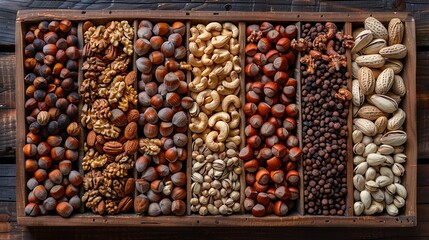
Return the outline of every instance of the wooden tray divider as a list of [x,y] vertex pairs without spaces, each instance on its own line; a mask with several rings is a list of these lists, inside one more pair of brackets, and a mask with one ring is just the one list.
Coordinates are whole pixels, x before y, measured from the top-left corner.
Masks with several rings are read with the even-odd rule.
[[[239,35],[238,40],[240,45],[239,58],[240,58],[241,72],[238,74],[241,80],[240,85],[240,93],[239,97],[241,102],[241,106],[243,106],[239,109],[240,119],[240,131],[241,143],[237,153],[239,153],[241,149],[245,147],[246,143],[245,139],[246,139],[245,133],[246,121],[246,117],[243,110],[243,107],[245,103],[246,86],[245,75],[245,58],[246,36],[246,22],[239,22],[238,25],[239,31]],[[239,158],[239,164],[242,170],[240,177],[240,182],[241,186],[240,191],[240,203],[241,207],[240,214],[245,214],[244,204],[246,183],[245,176],[245,171],[243,165],[243,161]]]
[[[192,191],[191,186],[192,182],[191,178],[192,174],[192,135],[191,131],[188,127],[187,133],[188,139],[187,150],[186,173],[187,180],[186,187],[187,194],[186,197],[186,215],[191,215],[191,207],[190,200],[192,197]],[[184,38],[186,38],[184,42],[186,49],[188,49],[189,40],[190,36],[191,20],[190,22],[189,20],[185,22],[186,26],[186,33]],[[191,71],[186,71],[186,81],[188,85],[192,80],[192,75]],[[190,111],[186,111],[186,112],[188,119],[188,125],[189,126],[191,119],[189,112]],[[187,50],[186,62],[188,63],[189,61],[189,50]],[[188,87],[187,97],[188,96],[190,96],[190,91]]]
[[16,210],[18,224],[20,224],[21,217],[25,217],[25,213],[24,211],[27,200],[26,174],[24,168],[25,156],[22,149],[25,144],[25,139],[27,127],[26,126],[26,115],[24,107],[25,103],[25,85],[24,81],[25,73],[23,62],[24,62],[24,48],[25,44],[23,36],[25,36],[25,26],[22,22],[18,21],[16,23],[16,43],[15,47],[16,65],[16,116],[17,119],[16,124],[16,172],[16,187],[17,185],[16,194]]
[[[352,112],[353,104],[351,101],[349,104],[349,112],[347,122],[348,129],[347,148],[348,149],[347,154],[346,170],[347,172],[347,188],[346,209],[345,216],[353,216],[354,197],[353,172],[354,167],[353,164],[353,150],[352,152],[353,146],[352,138],[353,126],[353,114]],[[352,62],[351,49],[346,49],[347,67],[347,71],[349,72],[350,76],[347,82],[347,88],[351,93],[352,89],[352,68],[351,64]],[[346,22],[344,26],[344,30],[345,34],[352,35],[352,25],[350,22]]]
[[[137,91],[137,96],[139,92],[138,85],[138,71],[136,65],[136,61],[138,57],[135,51],[133,51],[132,66],[131,72],[132,71],[136,71],[137,77],[136,81],[135,81],[133,86],[136,91]],[[132,175],[135,181],[139,178],[138,173],[135,166],[137,158],[139,157],[139,149],[134,155],[134,165]],[[138,38],[137,32],[138,30],[139,21],[134,19],[133,23],[134,33],[133,46]],[[133,198],[133,202],[138,194],[139,195],[138,190],[134,189]],[[139,139],[139,135],[138,133],[140,129],[137,126],[137,139]],[[137,103],[136,109],[139,110],[139,103]],[[135,213],[134,206],[133,209],[133,213]]]
[[[296,59],[295,63],[294,76],[293,76],[297,82],[296,97],[296,103],[299,107],[299,112],[297,124],[297,135],[299,142],[299,148],[301,149],[303,148],[302,119],[302,96],[301,94],[302,90],[301,73],[300,69],[301,65],[300,60],[301,56],[301,52],[297,52]],[[298,172],[300,177],[299,192],[299,198],[296,202],[297,204],[296,208],[299,215],[303,216],[305,215],[304,208],[304,189],[303,160],[302,156],[298,165]],[[300,21],[295,24],[298,30],[296,38],[298,40],[301,35],[301,26],[302,22]]]
[[[86,141],[85,137],[87,133],[84,129],[82,125],[80,119],[81,121],[82,109],[84,104],[81,98],[79,102],[78,109],[78,117],[77,122],[81,130],[80,134],[79,134],[78,138],[80,145],[78,152],[79,156],[78,157],[78,169],[83,178],[84,177],[84,173],[82,165],[83,159],[85,153],[84,150],[84,146]],[[83,22],[79,22],[77,29],[77,34],[79,46],[82,55],[83,50],[84,46],[84,41]],[[81,86],[84,79],[84,76],[82,68],[83,64],[83,58],[82,56],[79,58],[78,79],[78,88],[77,90],[79,94],[79,98],[80,98],[79,87]],[[79,188],[79,196],[82,200],[84,193],[83,183]],[[83,213],[85,209],[84,206],[85,205],[82,201],[79,211],[81,213]]]

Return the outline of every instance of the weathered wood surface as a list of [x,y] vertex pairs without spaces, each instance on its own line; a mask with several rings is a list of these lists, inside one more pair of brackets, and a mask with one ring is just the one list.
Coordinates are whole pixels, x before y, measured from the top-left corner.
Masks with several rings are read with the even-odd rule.
[[427,11],[429,7],[424,0],[372,0],[358,1],[354,0],[350,1],[312,0],[252,0],[248,1],[244,0],[204,0],[187,1],[181,0],[163,1],[145,0],[133,1],[125,0],[113,1],[95,0],[79,1],[81,0],[72,1],[58,0],[60,1],[14,0],[0,0],[0,19],[2,23],[0,26],[0,45],[14,45],[14,41],[15,21],[16,11],[20,9],[45,9],[49,8],[58,9],[60,8],[65,9],[90,10],[99,9],[130,9],[185,10],[214,11],[225,11],[229,10],[242,11],[313,11],[352,12],[367,11],[380,12],[407,11],[412,13],[416,20],[417,38],[417,46],[429,46],[429,12]]

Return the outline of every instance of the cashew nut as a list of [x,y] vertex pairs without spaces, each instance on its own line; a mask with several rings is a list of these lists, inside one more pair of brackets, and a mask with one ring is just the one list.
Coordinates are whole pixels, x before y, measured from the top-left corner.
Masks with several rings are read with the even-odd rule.
[[225,22],[223,25],[223,29],[224,28],[228,30],[232,31],[232,36],[233,38],[237,38],[238,36],[239,31],[236,25],[233,24],[229,22]]
[[190,30],[192,36],[189,39],[190,42],[194,42],[196,41],[199,34],[199,32],[197,28],[195,27],[191,27]]
[[201,72],[201,76],[205,77],[209,76],[209,75],[212,71],[214,67],[213,65],[209,66],[206,66],[204,70]]
[[231,38],[229,44],[229,49],[230,53],[234,55],[238,55],[240,48],[240,44],[239,44],[237,39],[235,38]]
[[192,66],[197,67],[203,67],[204,65],[200,59],[195,58],[195,57],[192,53],[190,54],[189,55],[189,62]]
[[225,62],[229,60],[230,58],[230,52],[228,50],[224,49],[215,49],[213,52],[212,58],[211,58],[215,63],[220,64]]
[[231,72],[233,68],[233,64],[232,61],[227,61],[223,67],[221,68],[216,69],[215,72],[219,77],[223,77],[228,76]]
[[208,66],[213,65],[213,61],[207,54],[203,54],[205,55],[202,55],[201,60],[204,65]]
[[205,106],[204,106],[207,110],[212,111],[216,109],[220,104],[220,98],[219,93],[215,91],[211,91],[210,94],[210,95],[212,99],[213,100],[209,103],[205,104]]
[[191,118],[191,123],[189,124],[189,128],[192,132],[197,133],[202,133],[207,128],[208,124],[208,118],[206,114],[202,112],[201,111],[198,115],[198,117]]
[[230,95],[234,93],[234,89],[228,89],[221,85],[218,85],[216,91],[220,94],[226,96],[226,95]]
[[206,146],[213,152],[219,152],[224,151],[225,147],[226,146],[222,143],[215,142],[215,140],[218,136],[219,135],[217,131],[213,131],[208,134],[207,135],[205,141],[206,142]]
[[234,71],[232,71],[230,75],[229,81],[224,80],[222,83],[222,84],[225,88],[232,89],[236,89],[240,84],[240,80],[237,73]]
[[211,72],[209,75],[208,86],[209,89],[213,89],[217,87],[218,85],[218,77],[215,73]]
[[232,119],[230,123],[229,121],[229,125],[230,129],[235,129],[239,126],[240,122],[240,116],[238,112],[237,111],[233,111],[229,114],[231,114],[231,119]]
[[214,47],[212,43],[210,42],[212,41],[207,41],[206,43],[207,47],[204,49],[204,53],[208,54],[212,54],[213,50],[214,52]]
[[191,92],[200,92],[207,88],[208,81],[207,77],[203,77],[199,83],[195,83],[193,80],[192,82],[188,84],[188,88],[189,88]]
[[202,40],[198,39],[194,42],[190,42],[189,45],[189,51],[196,57],[201,57],[204,53],[204,49],[206,48],[205,44],[203,45],[201,45],[201,41]]
[[211,116],[208,121],[208,125],[209,127],[213,127],[216,123],[216,122],[220,121],[229,122],[231,119],[230,115],[228,113],[224,112],[218,112]]
[[197,38],[202,40],[205,41],[210,40],[208,39],[212,38],[212,34],[210,32],[206,31],[205,26],[202,24],[198,24],[196,27],[198,30],[200,34],[199,34]]
[[242,69],[240,65],[240,58],[238,56],[234,56],[232,60],[233,64],[233,67],[234,71],[237,71],[235,72],[240,73]]
[[[241,102],[239,98],[237,96],[233,95],[229,95],[225,97],[222,102],[222,110],[225,112],[231,112],[241,107]],[[232,108],[235,107],[234,109],[230,111],[231,107]]]
[[210,32],[214,30],[215,31],[221,31],[222,29],[222,25],[220,23],[216,22],[212,22],[208,24],[207,24],[205,28],[206,30]]
[[230,128],[229,137],[239,136],[240,134],[240,129],[231,129],[231,126]]
[[197,96],[195,99],[198,104],[198,105],[202,106],[203,105],[206,98],[210,96],[212,90],[208,89],[201,91]]
[[221,48],[226,45],[229,41],[230,40],[230,36],[226,36],[221,35],[211,38],[211,42],[215,48]]
[[230,142],[234,143],[234,145],[238,146],[236,147],[240,146],[241,142],[241,137],[239,136],[235,136],[233,137],[228,137],[226,141],[226,142]]
[[215,124],[214,128],[215,130],[219,130],[219,135],[218,133],[217,139],[219,142],[223,142],[228,138],[229,134],[229,130],[230,130],[229,126],[226,122],[220,121],[219,121]]

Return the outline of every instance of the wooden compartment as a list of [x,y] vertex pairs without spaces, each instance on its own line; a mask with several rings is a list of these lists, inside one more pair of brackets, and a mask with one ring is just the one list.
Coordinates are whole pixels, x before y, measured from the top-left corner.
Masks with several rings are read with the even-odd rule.
[[[85,20],[90,20],[96,23],[125,19],[131,22],[144,19],[170,22],[176,20],[187,22],[188,30],[191,22],[224,21],[230,21],[236,23],[240,26],[244,26],[248,23],[266,21],[283,23],[300,21],[304,22],[325,22],[329,21],[345,23],[345,29],[350,33],[352,26],[361,24],[366,17],[372,16],[385,23],[394,17],[398,17],[404,22],[405,28],[404,43],[408,49],[408,55],[404,64],[403,76],[408,90],[403,106],[407,114],[407,119],[405,129],[408,135],[408,140],[406,144],[406,153],[408,157],[406,165],[406,174],[403,179],[408,192],[407,204],[402,215],[391,217],[386,215],[357,217],[352,215],[350,207],[347,216],[322,216],[302,215],[303,211],[283,217],[273,216],[268,216],[260,218],[254,217],[249,214],[226,216],[201,216],[195,215],[178,217],[174,216],[161,216],[157,217],[141,216],[132,213],[108,216],[100,216],[89,212],[73,214],[70,218],[62,218],[58,216],[39,216],[34,218],[25,215],[24,208],[26,204],[26,175],[24,169],[24,155],[22,151],[17,151],[17,220],[20,225],[32,226],[143,226],[166,227],[170,226],[183,227],[193,226],[232,227],[267,226],[274,227],[297,226],[335,227],[344,226],[369,227],[411,227],[417,225],[416,192],[417,142],[416,131],[416,101],[415,96],[416,88],[415,77],[416,59],[414,19],[406,13],[306,13],[272,12],[268,13],[260,12],[209,12],[187,11],[155,11],[121,10],[103,11],[53,10],[37,11],[26,10],[18,12],[16,26],[16,46],[17,66],[16,70],[17,106],[17,148],[22,149],[25,143],[25,133],[26,129],[24,105],[25,101],[24,70],[23,64],[24,58],[23,52],[25,31],[27,24],[43,20],[57,20],[68,19],[81,25]],[[352,158],[349,158],[347,167],[348,175],[348,204],[353,204],[353,184],[350,184],[353,166]],[[303,205],[303,194],[301,190],[300,204]],[[244,70],[244,60],[241,66]],[[349,147],[349,157],[352,150]],[[299,73],[299,68],[295,71]],[[188,174],[190,169],[188,164]],[[188,72],[188,81],[190,76]]]

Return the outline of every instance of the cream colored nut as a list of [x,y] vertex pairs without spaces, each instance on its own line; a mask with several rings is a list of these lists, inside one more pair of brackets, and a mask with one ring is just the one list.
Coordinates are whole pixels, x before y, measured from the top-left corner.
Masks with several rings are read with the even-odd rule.
[[367,157],[370,153],[376,153],[378,149],[378,146],[377,145],[373,143],[370,143],[366,145],[364,151],[362,155],[363,157]]
[[364,211],[364,215],[372,215],[376,214],[379,210],[379,207],[377,205],[373,204],[368,208],[365,208]]
[[381,55],[386,58],[398,59],[402,59],[403,58],[407,55],[407,48],[405,45],[401,44],[395,44],[381,49],[379,53]]
[[373,139],[373,137],[364,135],[363,139],[362,140],[362,144],[363,142],[366,146],[367,145],[374,142]]
[[368,167],[368,168],[365,174],[365,180],[367,181],[371,180],[375,180],[377,173],[377,172],[374,167]]
[[407,156],[404,154],[402,153],[398,153],[394,155],[393,158],[395,163],[405,163],[407,159]]
[[378,153],[370,153],[367,157],[367,161],[366,163],[370,166],[379,166],[386,162],[387,161],[387,157]]
[[365,178],[360,174],[356,174],[353,178],[353,184],[356,190],[357,189],[359,191],[363,191],[365,188]]
[[392,184],[388,185],[385,189],[385,191],[391,195],[397,194],[396,193],[396,184]]
[[371,31],[369,30],[362,30],[355,38],[355,43],[351,51],[353,53],[354,53],[358,52],[366,47],[373,39],[373,35]]
[[358,201],[354,203],[354,213],[356,216],[360,216],[363,212],[365,208],[364,204],[360,201]]
[[370,30],[373,34],[375,39],[376,38],[380,38],[386,40],[387,40],[389,35],[387,30],[384,26],[380,21],[373,17],[369,17],[364,20],[364,27],[366,30]]
[[388,120],[387,129],[390,130],[397,130],[401,128],[406,118],[406,114],[402,109],[398,108],[399,109],[395,112],[394,112],[392,117]]
[[372,95],[367,98],[368,102],[374,105],[380,109],[381,110],[387,113],[391,113],[395,112],[398,108],[398,105],[396,101],[392,98],[385,95],[375,94],[373,95]]
[[353,164],[356,166],[364,162],[365,162],[365,158],[361,156],[357,155],[358,156],[354,156],[353,159]]
[[[385,155],[389,155],[393,153],[394,152],[394,148],[392,146],[383,144],[379,146],[378,151],[381,154]],[[395,161],[395,157],[394,155],[394,159]]]
[[360,197],[361,201],[365,207],[365,209],[367,209],[371,206],[372,198],[370,192],[366,190],[364,190],[360,192]]
[[355,61],[359,66],[364,67],[375,68],[379,68],[383,66],[385,62],[385,61],[384,57],[380,54],[370,54],[368,55],[364,55],[356,57]]
[[393,204],[390,204],[386,206],[386,212],[391,216],[397,216],[399,212],[398,208]]
[[383,70],[387,68],[392,68],[394,72],[394,74],[398,74],[402,71],[403,67],[403,65],[401,61],[396,59],[386,59],[384,66],[381,67],[381,70]]
[[392,166],[392,171],[394,175],[399,177],[403,176],[405,172],[405,168],[402,164],[398,163],[394,163]]
[[395,75],[394,78],[393,84],[391,89],[393,93],[398,95],[402,97],[406,94],[407,91],[406,86],[402,77],[398,75]]
[[382,144],[390,145],[394,147],[397,146],[399,146],[403,144],[407,141],[407,133],[401,130],[393,130],[395,131],[391,131],[384,134],[380,141],[381,141]]
[[362,131],[363,134],[369,136],[375,136],[377,132],[376,126],[375,125],[372,121],[362,118],[356,118],[352,120],[354,121],[353,122],[360,131]]
[[380,187],[378,182],[372,181],[374,180],[368,180],[370,181],[366,181],[365,184],[365,189],[370,192],[373,192],[378,191],[379,187]]
[[364,54],[378,54],[381,49],[387,46],[386,40],[382,39],[375,39],[369,43],[361,52]]
[[393,178],[389,178],[388,176],[380,175],[382,176],[378,176],[375,181],[379,186],[381,188],[385,187],[393,183]]
[[357,63],[353,61],[352,64],[352,77],[355,79],[359,78],[358,77],[358,72],[360,68],[360,67]]
[[400,208],[404,207],[406,202],[405,199],[398,195],[396,195],[393,200],[393,204],[397,207]]
[[358,80],[360,88],[361,94],[368,95],[373,93],[375,88],[375,79],[373,74],[370,68],[366,67],[362,67],[359,69],[358,76]]
[[359,80],[355,79],[352,82],[352,101],[355,106],[360,106],[364,103],[365,97],[365,96],[361,90],[360,87]]
[[353,172],[356,174],[364,175],[367,170],[369,165],[368,164],[367,162],[362,162],[360,163],[355,167]]
[[388,28],[388,44],[391,45],[398,44],[402,43],[404,31],[404,25],[400,19],[398,18],[392,18],[389,23]]
[[395,183],[396,189],[396,194],[405,199],[407,198],[407,191],[405,187],[401,184],[397,183]]
[[394,200],[394,197],[386,191],[384,193],[384,201],[386,205],[392,204]]
[[384,191],[380,190],[382,189],[377,189],[379,190],[370,193],[374,201],[378,202],[382,202],[384,199]]
[[383,70],[377,78],[375,86],[375,92],[378,94],[386,94],[391,88],[393,84],[394,80],[394,72],[392,68],[387,68]]
[[352,136],[353,143],[355,143],[356,144],[361,142],[363,138],[363,135],[362,131],[361,131],[357,129],[353,131]]
[[354,145],[353,148],[353,152],[357,155],[363,155],[365,149],[365,145],[362,143],[358,143]]

